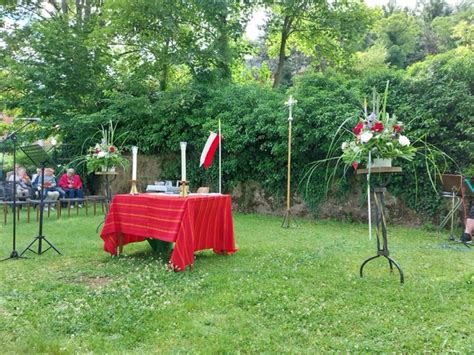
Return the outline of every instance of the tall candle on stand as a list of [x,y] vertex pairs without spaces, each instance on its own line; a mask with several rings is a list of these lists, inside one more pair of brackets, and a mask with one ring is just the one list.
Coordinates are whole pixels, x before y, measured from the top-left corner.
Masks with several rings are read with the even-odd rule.
[[132,181],[136,181],[137,179],[137,158],[138,148],[137,146],[133,146],[132,149]]
[[186,150],[187,142],[180,142],[181,152],[181,181],[186,181]]

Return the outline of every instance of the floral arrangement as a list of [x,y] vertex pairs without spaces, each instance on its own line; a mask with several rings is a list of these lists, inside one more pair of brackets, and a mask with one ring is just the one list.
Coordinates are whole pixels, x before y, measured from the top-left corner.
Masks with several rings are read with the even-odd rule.
[[364,116],[352,130],[353,136],[351,140],[343,142],[341,146],[342,152],[342,159],[346,164],[352,165],[355,170],[361,162],[368,162],[369,153],[370,151],[372,159],[388,159],[401,158],[409,161],[413,160],[416,152],[416,148],[412,146],[409,138],[404,133],[404,127],[402,123],[397,120],[395,116],[391,116],[385,112],[385,108],[380,112],[371,112],[370,116],[367,113],[367,104],[365,101],[364,106]]
[[88,172],[90,173],[101,170],[106,171],[113,171],[117,165],[125,168],[128,162],[121,154],[120,150],[114,142],[116,125],[114,125],[110,120],[108,127],[101,126],[100,134],[101,132],[101,142],[96,144],[88,150],[88,154],[86,155],[85,160]]
[[[338,127],[332,140],[326,158],[310,163],[303,177],[306,182],[307,191],[314,172],[321,167],[325,169],[324,182],[326,195],[340,170],[340,166],[344,164],[343,175],[352,167],[357,170],[359,163],[368,163],[370,154],[371,161],[378,159],[394,159],[398,158],[411,161],[417,156],[419,160],[424,161],[424,169],[429,178],[434,191],[437,191],[436,184],[436,177],[441,175],[448,166],[448,162],[456,164],[448,155],[426,141],[426,136],[417,137],[413,142],[407,137],[403,123],[397,120],[396,115],[389,115],[386,111],[386,107],[388,95],[389,82],[387,81],[383,97],[373,90],[372,109],[369,115],[366,99],[363,106],[363,114],[356,125],[351,130],[344,126],[353,119],[348,118]],[[343,141],[349,132],[351,138]],[[343,153],[339,153],[339,144],[342,140],[340,147]]]

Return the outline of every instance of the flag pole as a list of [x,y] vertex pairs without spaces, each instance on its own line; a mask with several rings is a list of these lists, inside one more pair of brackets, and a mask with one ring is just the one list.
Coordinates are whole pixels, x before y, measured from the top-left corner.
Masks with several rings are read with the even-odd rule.
[[221,158],[222,154],[221,141],[221,121],[219,117],[218,123],[218,127],[219,143],[219,194],[223,193],[222,192],[222,171]]

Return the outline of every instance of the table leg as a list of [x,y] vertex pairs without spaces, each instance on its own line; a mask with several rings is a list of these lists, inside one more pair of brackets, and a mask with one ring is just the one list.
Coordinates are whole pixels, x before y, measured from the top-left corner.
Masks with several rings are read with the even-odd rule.
[[123,254],[123,246],[124,238],[123,233],[119,233],[119,250],[118,254],[119,256]]

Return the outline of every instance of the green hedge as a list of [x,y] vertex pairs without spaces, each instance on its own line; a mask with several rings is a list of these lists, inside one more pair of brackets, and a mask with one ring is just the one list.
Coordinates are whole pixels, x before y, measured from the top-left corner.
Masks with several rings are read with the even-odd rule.
[[[286,93],[254,82],[243,84],[228,83],[212,86],[196,83],[165,92],[150,93],[145,88],[110,92],[102,104],[105,108],[92,115],[74,117],[77,130],[65,137],[65,141],[80,145],[98,123],[111,119],[120,122],[120,130],[129,132],[127,142],[139,145],[142,152],[169,157],[169,162],[166,166],[165,177],[179,178],[179,141],[188,141],[188,162],[189,177],[193,186],[208,185],[217,187],[217,163],[206,172],[198,167],[200,153],[210,130],[217,130],[218,119],[222,120],[224,189],[228,190],[238,182],[259,180],[268,192],[280,197],[284,195],[286,179],[288,111],[285,102],[291,93],[298,101],[294,111],[293,154],[294,187],[298,186],[309,163],[325,157],[336,129],[347,118],[353,118],[352,124],[356,123],[362,108],[364,96],[369,97],[374,86],[382,92],[387,79],[391,81],[388,112],[394,113],[407,125],[412,137],[426,136],[427,140],[451,155],[458,165],[450,167],[452,171],[472,169],[474,149],[472,107],[473,52],[463,52],[460,58],[459,49],[430,58],[406,71],[386,70],[367,73],[360,77],[349,77],[329,71],[324,73],[308,73],[296,78],[293,86]],[[401,163],[406,172],[394,178],[391,190],[403,198],[408,205],[424,212],[435,213],[439,201],[431,189],[420,158],[412,164]],[[318,170],[311,181],[306,199],[315,211],[323,195],[323,172]],[[417,180],[419,194],[415,193]]]

